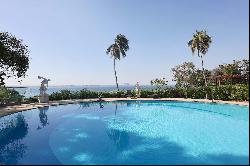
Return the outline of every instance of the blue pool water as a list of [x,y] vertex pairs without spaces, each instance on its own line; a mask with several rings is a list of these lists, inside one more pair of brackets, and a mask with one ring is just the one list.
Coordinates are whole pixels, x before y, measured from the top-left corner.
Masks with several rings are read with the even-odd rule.
[[193,102],[165,101],[117,101],[115,102],[87,102],[76,104],[62,105],[30,110],[17,113],[0,118],[0,163],[7,164],[249,164],[249,112],[248,107],[228,104],[216,104]]

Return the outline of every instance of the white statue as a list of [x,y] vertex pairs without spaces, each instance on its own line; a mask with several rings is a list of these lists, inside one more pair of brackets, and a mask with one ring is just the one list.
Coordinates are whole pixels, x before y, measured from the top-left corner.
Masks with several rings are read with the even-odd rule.
[[42,80],[40,88],[39,91],[40,89],[39,102],[41,103],[48,102],[48,94],[46,94],[46,91],[48,86],[48,82],[52,80],[48,79],[47,79],[43,77],[39,76],[38,75],[38,79],[43,79],[43,82]]
[[43,79],[42,83],[41,81],[41,86],[39,90],[40,90],[40,95],[47,94],[45,92],[47,89],[48,85],[48,81],[52,81],[49,79],[47,79],[43,77],[39,76],[38,75],[38,79]]
[[137,82],[135,86],[135,89],[136,97],[140,97],[140,89],[139,82]]

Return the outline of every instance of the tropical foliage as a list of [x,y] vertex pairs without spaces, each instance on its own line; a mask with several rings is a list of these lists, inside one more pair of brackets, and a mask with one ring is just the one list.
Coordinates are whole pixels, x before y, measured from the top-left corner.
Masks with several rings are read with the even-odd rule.
[[[176,67],[172,68],[173,77],[173,81],[177,82],[176,83],[176,87],[183,88],[187,88],[197,86],[204,86],[203,74],[201,70],[197,69],[195,65],[191,62],[184,62],[183,64],[175,66]],[[204,71],[206,77],[210,76],[211,72],[205,69]]]
[[237,60],[239,61],[234,60],[233,63],[219,65],[219,66],[211,71],[213,77],[221,77],[221,84],[229,84],[248,83],[249,79],[249,60],[244,59],[242,60]]
[[153,80],[151,80],[150,84],[151,82],[151,85],[155,86],[158,92],[159,91],[160,91],[164,89],[167,84],[168,81],[164,78],[159,79],[157,78]]
[[24,96],[20,95],[17,91],[10,89],[5,88],[7,87],[1,86],[0,87],[0,106],[8,104],[12,102],[16,103],[20,103],[22,101],[23,97]]
[[[166,87],[160,91],[152,89],[153,90],[146,90],[142,89],[141,92],[141,97],[144,98],[152,98],[152,95],[157,94],[159,97],[164,98],[192,98],[196,99],[203,98],[207,91],[208,97],[208,99],[227,100],[249,101],[249,85],[247,84],[236,84],[234,85],[222,85],[217,87],[215,86],[210,86],[204,87],[206,86],[188,88]],[[125,91],[120,90],[118,94],[117,91],[92,91],[84,89],[84,90],[74,92],[76,91],[63,90],[59,92],[55,92],[53,93],[49,96],[50,100],[77,99],[83,99],[98,98],[100,93],[101,93],[103,98],[117,98],[122,97],[122,94],[125,94]],[[135,96],[135,91],[132,92],[132,97]]]
[[[201,58],[202,65],[203,77],[205,85],[206,86],[207,86],[207,82],[204,67],[204,62],[203,57],[207,52],[209,47],[212,42],[212,40],[210,36],[208,35],[207,34],[205,30],[199,31],[196,30],[196,33],[193,34],[193,38],[188,42],[188,46],[190,47],[193,54],[197,51],[197,56]],[[206,97],[207,99],[207,95],[206,93]]]
[[0,85],[5,85],[4,80],[9,77],[20,78],[25,76],[25,74],[29,67],[29,58],[28,56],[29,52],[26,45],[25,45],[21,39],[18,39],[13,35],[7,32],[0,32]]
[[[101,97],[103,98],[107,98],[122,97],[125,93],[126,95],[126,91],[122,90],[118,91],[93,91],[85,89],[81,89],[83,90],[78,91],[62,90],[58,92],[53,92],[49,97],[50,100],[57,100],[74,99],[82,99],[97,98]],[[134,92],[133,94],[135,94]]]
[[106,52],[106,54],[110,54],[114,61],[114,71],[116,83],[117,89],[119,92],[119,87],[117,78],[117,74],[115,65],[116,60],[120,60],[122,56],[123,58],[126,57],[126,53],[129,49],[128,39],[124,36],[125,35],[120,34],[118,35],[117,35],[115,39],[115,43],[109,46]]
[[[225,64],[220,65],[214,69],[210,70],[204,69],[205,73],[205,75],[208,80],[209,85],[215,85],[213,82],[213,78],[218,77],[220,80],[220,84],[223,85],[245,84],[248,84],[249,76],[249,60],[248,60],[242,59],[244,60],[233,61],[233,63]],[[203,75],[201,70],[197,69],[195,65],[191,62],[184,62],[183,64],[175,66],[172,70],[173,74],[173,81],[176,81],[176,87],[178,88],[182,88],[199,87],[204,86],[204,82],[202,79]]]

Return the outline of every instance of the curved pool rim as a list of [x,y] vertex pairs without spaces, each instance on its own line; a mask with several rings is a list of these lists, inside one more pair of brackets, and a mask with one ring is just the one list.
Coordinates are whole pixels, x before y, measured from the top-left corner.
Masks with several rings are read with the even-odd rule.
[[[37,107],[33,107],[33,108],[26,109],[10,112],[6,114],[2,115],[0,115],[0,118],[16,113],[21,112],[32,110],[45,107],[50,107],[62,105],[66,105],[77,104],[89,102],[89,103],[96,102],[107,102],[124,101],[165,101],[182,102],[201,103],[214,104],[231,105],[235,105],[244,107],[248,107],[249,109],[249,105],[245,105],[238,103],[224,103],[217,101],[218,102],[214,102],[208,101],[210,102],[202,101],[198,101],[180,100],[176,100],[158,99],[120,99],[108,100],[104,100],[98,101],[98,99],[94,100],[91,101],[91,99],[88,101],[77,101],[71,100],[64,103],[41,103],[47,105]],[[40,103],[35,103],[38,104],[42,104]],[[64,101],[62,100],[61,100],[59,101]]]

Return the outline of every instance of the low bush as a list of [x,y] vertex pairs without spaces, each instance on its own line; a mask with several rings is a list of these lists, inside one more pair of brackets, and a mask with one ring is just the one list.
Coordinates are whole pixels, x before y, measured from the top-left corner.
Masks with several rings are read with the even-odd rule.
[[83,99],[98,98],[100,97],[105,98],[124,97],[124,96],[126,93],[126,91],[93,91],[85,89],[78,91],[76,91],[62,90],[58,92],[54,92],[50,95],[49,96],[49,100],[58,100],[75,99]]
[[25,98],[24,101],[26,103],[34,103],[38,102],[38,97],[28,97],[30,98]]
[[[161,98],[192,98],[201,99],[205,98],[206,93],[207,91],[208,97],[209,99],[228,100],[245,101],[249,101],[249,85],[243,84],[239,84],[235,85],[222,85],[217,87],[213,86],[205,87],[180,88],[170,87],[166,88],[163,90],[141,90],[141,97],[144,98],[160,97]],[[63,91],[52,93],[49,97],[50,100],[54,100],[77,99],[85,99],[102,97],[103,98],[116,98],[125,97],[126,95],[126,91],[122,90],[123,91],[93,91],[85,89],[78,91],[61,90]],[[132,96],[135,96],[135,91],[131,91]]]
[[22,102],[23,98],[22,94],[21,96],[17,91],[10,89],[5,88],[7,87],[1,86],[0,87],[0,106],[1,106],[11,103],[16,103],[18,104]]

